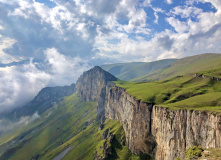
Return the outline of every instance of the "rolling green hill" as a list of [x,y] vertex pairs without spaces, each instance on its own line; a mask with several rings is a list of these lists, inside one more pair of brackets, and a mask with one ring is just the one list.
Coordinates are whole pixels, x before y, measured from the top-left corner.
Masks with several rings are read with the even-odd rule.
[[[180,59],[176,61],[169,67],[164,69],[160,69],[154,72],[148,74],[144,76],[139,77],[132,80],[130,81],[150,81],[161,80],[174,77],[177,76],[189,74],[194,73],[200,73],[201,71],[205,72],[211,70],[219,70],[217,71],[215,76],[220,76],[218,73],[221,66],[221,54],[202,54],[194,56],[193,56]],[[212,71],[213,75],[214,74],[216,73]]]
[[165,68],[169,67],[172,63],[176,61],[176,59],[164,59],[166,60],[162,60],[151,62],[138,62],[126,63],[112,64],[100,66],[104,69],[114,75],[118,78],[122,80],[129,81],[132,79],[146,75],[155,71],[159,69]]
[[[120,87],[125,88],[127,92],[134,97],[148,103],[153,103],[159,106],[167,107],[173,109],[181,109],[198,110],[202,110],[216,113],[221,114],[221,79],[217,80],[212,77],[205,77],[201,75],[197,76],[193,74],[190,74],[185,76],[178,76],[170,79],[159,81],[132,82],[120,81],[115,81],[116,85]],[[215,75],[216,73],[220,73],[221,69],[218,68],[213,70],[217,71],[215,72],[210,72],[211,75]]]

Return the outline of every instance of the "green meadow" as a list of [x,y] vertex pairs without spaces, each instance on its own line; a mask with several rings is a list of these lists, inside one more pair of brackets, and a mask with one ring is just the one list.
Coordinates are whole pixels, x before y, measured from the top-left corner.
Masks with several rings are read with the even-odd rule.
[[127,93],[138,99],[148,103],[152,103],[161,106],[173,109],[181,109],[196,110],[200,110],[212,112],[216,113],[221,114],[221,81],[216,81],[209,78],[195,77],[194,78],[192,73],[192,75],[178,76],[170,79],[159,81],[132,82],[120,81],[115,81],[116,85],[125,89]]

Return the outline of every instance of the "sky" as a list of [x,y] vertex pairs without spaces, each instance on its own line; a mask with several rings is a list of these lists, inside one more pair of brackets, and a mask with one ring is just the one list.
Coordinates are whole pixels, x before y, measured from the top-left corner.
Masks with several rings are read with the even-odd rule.
[[75,82],[79,76],[86,70],[95,65],[123,62],[146,62],[170,58],[179,58],[204,53],[220,53],[221,49],[221,0],[9,0],[0,0],[0,113],[19,107],[30,101],[42,88],[47,86],[68,85]]

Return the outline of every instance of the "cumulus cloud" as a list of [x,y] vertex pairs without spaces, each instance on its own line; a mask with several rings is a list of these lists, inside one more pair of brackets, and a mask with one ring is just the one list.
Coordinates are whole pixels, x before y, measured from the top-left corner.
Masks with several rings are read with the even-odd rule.
[[180,33],[184,33],[184,32],[189,30],[189,26],[185,23],[187,22],[183,22],[179,20],[172,17],[170,17],[166,19],[168,23],[172,26],[173,26],[176,31],[176,32]]
[[1,92],[0,93],[0,112],[6,111],[11,109],[13,108],[20,107],[26,103],[28,103],[40,90],[47,85],[50,79],[50,75],[46,73],[43,71],[39,70],[33,62],[30,62],[30,63],[19,66],[8,67],[4,68],[0,68],[0,88]]
[[0,36],[0,62],[3,63],[8,63],[18,60],[16,59],[12,56],[9,55],[4,52],[4,50],[12,47],[15,42],[16,44],[16,40],[10,38],[4,37],[1,35]]
[[171,11],[171,13],[175,15],[179,15],[183,18],[186,18],[195,17],[202,13],[202,9],[192,6],[178,6],[174,7]]
[[[16,107],[15,104],[19,105],[19,99],[23,99],[23,103],[29,100],[44,86],[49,86],[69,84],[75,81],[82,72],[88,68],[87,64],[94,65],[99,65],[105,63],[110,63],[134,61],[151,61],[166,58],[177,58],[205,52],[220,52],[221,28],[221,2],[218,0],[189,0],[186,4],[181,3],[175,6],[178,2],[175,3],[171,0],[162,0],[164,6],[158,5],[151,0],[137,1],[139,0],[115,0],[111,1],[105,0],[93,0],[89,1],[81,0],[53,0],[54,5],[50,6],[45,3],[41,3],[34,0],[12,0],[8,1],[4,0],[0,0],[0,8],[1,12],[0,19],[0,63],[5,63],[29,58],[38,59],[38,63],[34,61],[20,66],[1,68],[0,74],[2,78],[0,82],[5,85],[0,86],[1,92],[0,104],[4,105],[9,104],[10,108]],[[203,10],[196,3],[203,5],[209,2],[213,8],[208,11]],[[23,91],[30,88],[30,91]],[[36,87],[32,85],[36,82]]]
[[45,57],[45,62],[33,62],[32,59],[29,63],[21,65],[3,68],[0,68],[0,78],[1,76],[0,83],[0,112],[8,111],[9,110],[24,105],[33,99],[41,89],[47,86],[58,86],[69,85],[75,82],[82,72],[89,68],[86,61],[83,60],[78,57],[73,58],[67,57],[59,53],[55,48],[51,48],[44,51]]
[[79,57],[75,57],[73,58],[65,56],[59,53],[56,48],[52,48],[45,50],[44,53],[46,57],[45,61],[48,66],[48,69],[46,70],[51,76],[51,80],[50,78],[49,84],[54,86],[72,84],[70,83],[76,82],[78,78],[85,70],[89,69],[89,66],[86,60],[84,60]]

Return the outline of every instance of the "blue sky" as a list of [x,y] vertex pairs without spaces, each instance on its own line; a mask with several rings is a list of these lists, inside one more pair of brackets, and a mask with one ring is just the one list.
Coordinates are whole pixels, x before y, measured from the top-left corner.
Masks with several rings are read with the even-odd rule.
[[6,108],[12,108],[23,104],[29,101],[42,88],[46,86],[67,85],[75,82],[80,74],[92,66],[111,63],[138,61],[151,61],[169,58],[179,58],[204,53],[220,53],[221,47],[221,0],[215,0],[110,0],[22,0],[0,0],[0,63],[6,64],[13,62],[26,62],[24,63],[12,63],[17,65],[6,67],[0,67],[0,112]]

